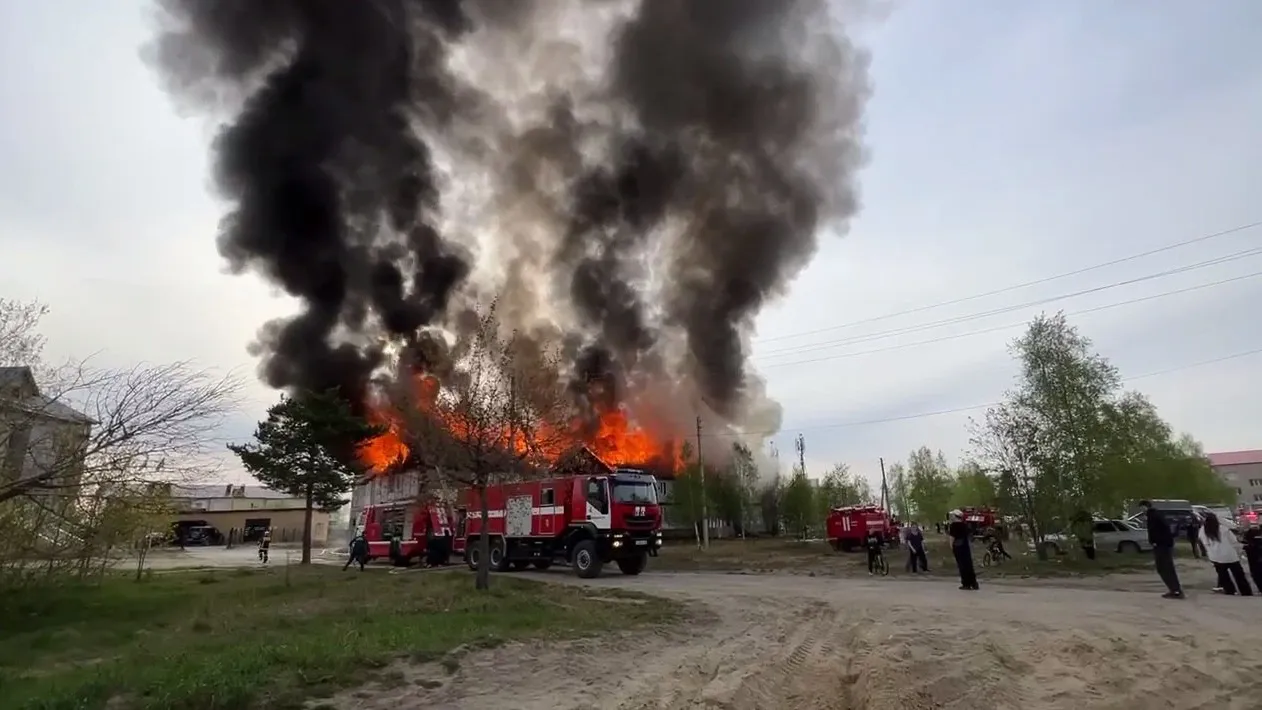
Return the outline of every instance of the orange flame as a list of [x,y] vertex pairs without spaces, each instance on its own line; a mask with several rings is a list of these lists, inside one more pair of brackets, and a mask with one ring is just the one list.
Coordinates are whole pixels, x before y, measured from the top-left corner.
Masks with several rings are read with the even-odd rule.
[[[612,465],[646,465],[665,461],[677,468],[681,466],[681,449],[672,442],[660,440],[636,424],[622,406],[601,412],[594,432],[576,417],[566,432],[545,432],[541,438],[548,439],[557,450],[545,452],[548,459],[553,461],[581,445],[585,445],[602,460]],[[373,424],[386,427],[386,431],[362,445],[359,451],[360,458],[372,474],[379,475],[404,462],[411,453],[404,436],[404,418],[390,406],[370,406],[369,419]],[[441,383],[434,376],[422,375],[416,378],[419,407],[431,413],[436,413],[435,403]],[[456,438],[467,438],[470,427],[451,412],[443,412],[443,424]],[[526,451],[528,444],[523,435],[513,436],[512,447],[519,452]]]

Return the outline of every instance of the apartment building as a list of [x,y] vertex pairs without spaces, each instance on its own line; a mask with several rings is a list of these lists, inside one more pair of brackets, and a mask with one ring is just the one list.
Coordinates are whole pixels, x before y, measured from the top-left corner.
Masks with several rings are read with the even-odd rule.
[[1262,449],[1214,453],[1206,454],[1212,468],[1222,477],[1224,481],[1236,491],[1238,505],[1251,508],[1262,508]]

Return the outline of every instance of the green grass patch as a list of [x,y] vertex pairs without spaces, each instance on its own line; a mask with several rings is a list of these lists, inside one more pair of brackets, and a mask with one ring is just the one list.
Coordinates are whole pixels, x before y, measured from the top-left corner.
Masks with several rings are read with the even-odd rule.
[[[92,586],[71,585],[0,592],[0,708],[7,710],[159,710],[233,710],[299,707],[307,700],[373,680],[389,664],[400,659],[444,662],[453,649],[486,648],[519,639],[563,638],[669,622],[680,618],[682,608],[670,602],[622,591],[546,584],[499,575],[493,578],[490,592],[475,592],[473,576],[464,572],[389,573],[344,573],[332,566],[289,570],[229,570],[156,575],[140,582],[114,577]],[[646,603],[625,603],[630,597]]]
[[[734,539],[712,540],[708,550],[698,550],[695,544],[680,542],[668,544],[650,564],[653,570],[764,573],[784,572],[827,576],[867,576],[867,559],[864,551],[836,552],[825,541],[803,541],[781,538],[753,538],[745,540]],[[1049,578],[1112,574],[1152,569],[1152,554],[1111,553],[1101,550],[1094,561],[1088,560],[1077,550],[1042,561],[1021,542],[1013,540],[1006,545],[1013,559],[988,567],[982,567],[983,546],[979,543],[973,545],[974,564],[982,578]],[[956,576],[956,568],[948,542],[931,539],[926,549],[932,576]],[[886,549],[885,554],[893,576],[910,576],[906,570],[907,552],[902,549]]]

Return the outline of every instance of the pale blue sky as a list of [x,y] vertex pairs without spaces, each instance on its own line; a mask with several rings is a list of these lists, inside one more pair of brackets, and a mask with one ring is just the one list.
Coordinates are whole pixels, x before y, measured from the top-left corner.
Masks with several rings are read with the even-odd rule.
[[[956,457],[967,444],[965,413],[862,426],[834,426],[981,404],[997,399],[1015,371],[1003,346],[1020,328],[860,356],[834,357],[1023,321],[1039,310],[1027,309],[944,328],[853,344],[854,337],[966,315],[1127,279],[1262,245],[1261,228],[1058,282],[904,317],[796,338],[786,337],[1040,278],[1261,219],[1262,157],[1262,54],[1256,47],[1262,4],[1248,0],[1118,2],[973,0],[967,3],[904,3],[862,37],[872,53],[875,94],[868,113],[871,163],[862,176],[863,210],[847,236],[831,236],[789,296],[762,316],[756,360],[786,411],[780,450],[788,455],[797,430],[804,430],[811,469],[842,460],[867,473],[924,443]],[[206,193],[206,125],[179,119],[137,54],[149,31],[139,2],[42,1],[0,3],[0,249],[0,293],[42,299],[54,308],[46,323],[52,355],[98,352],[112,362],[193,358],[210,366],[253,368],[245,347],[261,322],[288,309],[260,281],[223,275],[212,239],[220,209]],[[1073,318],[1128,377],[1262,347],[1255,307],[1262,302],[1262,277]],[[1261,355],[1136,381],[1177,427],[1194,433],[1212,450],[1262,447]],[[1262,270],[1261,256],[1048,305],[1074,311]],[[272,396],[259,385],[251,394],[258,406],[224,437],[245,436]],[[847,339],[852,343],[820,349],[819,344]]]

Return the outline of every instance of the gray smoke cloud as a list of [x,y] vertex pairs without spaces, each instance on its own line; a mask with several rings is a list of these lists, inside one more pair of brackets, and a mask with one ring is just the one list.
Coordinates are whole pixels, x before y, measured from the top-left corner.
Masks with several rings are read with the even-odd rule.
[[389,342],[419,344],[426,326],[453,323],[455,312],[477,294],[498,293],[506,323],[565,347],[578,402],[596,408],[629,402],[660,419],[703,411],[716,422],[767,429],[778,425],[779,411],[748,364],[748,342],[756,314],[782,293],[813,256],[821,229],[843,230],[858,207],[856,175],[862,163],[862,111],[869,92],[866,55],[850,42],[825,0],[356,0],[165,0],[153,57],[173,94],[203,110],[221,110],[227,95],[242,100],[215,142],[215,184],[233,206],[219,233],[219,251],[235,269],[258,272],[304,303],[298,316],[264,326],[257,345],[263,378],[276,388],[336,388],[359,404]]

